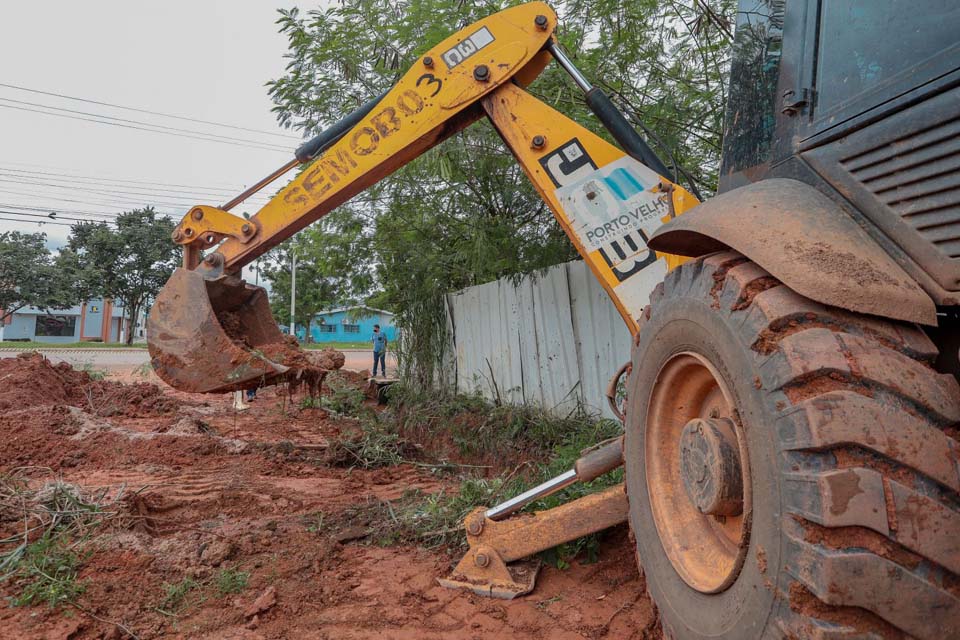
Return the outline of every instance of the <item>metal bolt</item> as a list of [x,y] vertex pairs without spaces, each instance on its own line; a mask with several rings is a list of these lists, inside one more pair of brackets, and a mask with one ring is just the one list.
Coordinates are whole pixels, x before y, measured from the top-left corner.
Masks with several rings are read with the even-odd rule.
[[483,529],[483,522],[482,518],[474,518],[467,522],[467,530],[468,534],[475,536],[480,535]]
[[222,264],[223,258],[221,254],[217,253],[212,253],[205,256],[204,261],[207,265],[213,267],[218,266]]
[[172,237],[175,242],[181,240],[183,236],[183,235],[182,231],[178,228],[173,232]]
[[548,23],[548,18],[544,15],[537,15],[535,18],[535,25],[541,30],[546,30]]
[[199,209],[195,209],[192,213],[192,218],[195,220],[199,221],[203,219],[203,211]]
[[586,194],[587,199],[591,201],[595,199],[597,195],[595,191],[591,191]]
[[482,64],[475,67],[473,72],[474,77],[477,81],[486,82],[489,78],[489,68],[485,65]]
[[184,235],[189,238],[193,236],[194,235],[194,231],[193,229],[188,227],[184,231]]
[[535,135],[532,139],[531,146],[535,149],[542,149],[545,145],[545,137],[541,135]]
[[251,232],[252,228],[250,224],[246,223],[242,225],[241,229],[242,233],[247,234]]
[[434,62],[432,58],[433,57],[427,56],[423,58],[423,62],[424,66],[428,68],[432,68],[434,66]]
[[476,565],[480,567],[487,567],[490,561],[489,558],[486,554],[482,553],[477,553],[475,556],[475,561]]

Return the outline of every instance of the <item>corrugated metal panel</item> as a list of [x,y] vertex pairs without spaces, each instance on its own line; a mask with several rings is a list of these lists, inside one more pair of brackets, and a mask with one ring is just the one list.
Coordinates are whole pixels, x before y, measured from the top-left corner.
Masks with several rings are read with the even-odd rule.
[[549,409],[566,410],[575,407],[578,400],[579,372],[570,305],[570,297],[565,265],[558,265],[538,274],[526,278],[534,307],[532,317],[535,332],[536,360],[525,359],[524,366],[528,362],[537,366],[529,368],[539,383],[539,403]]
[[604,396],[609,381],[619,367],[630,359],[631,337],[625,324],[608,295],[584,262],[579,261],[566,264],[571,292],[572,312],[579,355],[581,386],[585,403],[590,406],[601,411],[605,416],[613,418]]
[[579,400],[612,418],[603,396],[609,379],[630,355],[630,337],[626,327],[608,296],[583,262],[577,261],[554,267],[524,278],[515,285],[507,279],[470,288],[448,296],[448,311],[454,344],[456,389],[462,392],[478,391],[486,397],[494,397],[496,387],[504,401],[536,403],[559,412],[569,411]]
[[477,391],[488,397],[494,397],[496,388],[505,401],[522,401],[519,355],[515,338],[511,339],[511,327],[516,323],[509,305],[501,299],[502,283],[492,282],[464,290],[449,297],[450,308],[453,314],[454,342],[456,349],[456,386],[459,391],[471,393]]

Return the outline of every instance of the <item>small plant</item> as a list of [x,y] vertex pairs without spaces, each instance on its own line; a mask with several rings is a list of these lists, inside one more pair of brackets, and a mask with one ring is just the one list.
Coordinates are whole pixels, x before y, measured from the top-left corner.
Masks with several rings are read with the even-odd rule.
[[151,361],[145,362],[134,370],[134,374],[140,377],[144,378],[148,378],[154,371]]
[[322,396],[321,401],[323,407],[328,410],[337,414],[349,416],[357,416],[363,406],[364,394],[359,390],[351,386],[338,375],[332,375],[328,377],[327,383],[331,391],[330,395]]
[[428,495],[410,508],[402,510],[401,518],[414,532],[420,543],[430,547],[454,544],[458,546],[465,546],[466,542],[462,526],[463,519],[471,511],[479,506],[491,506],[504,489],[504,478],[487,479],[467,478],[461,483],[458,491],[454,494],[439,493]]
[[91,362],[87,362],[83,364],[80,370],[88,375],[92,380],[96,381],[100,381],[105,379],[107,375],[107,371],[94,368]]
[[15,596],[11,601],[14,606],[29,606],[45,602],[51,609],[63,604],[73,602],[85,591],[86,585],[78,579],[79,567],[83,560],[63,535],[52,534],[48,532],[37,541],[27,546],[14,575],[21,588],[19,595]]
[[162,589],[164,593],[163,599],[159,602],[158,609],[165,613],[174,614],[178,612],[187,606],[188,600],[193,592],[199,589],[200,585],[197,581],[192,578],[187,577],[180,581],[175,583],[162,583]]
[[249,576],[249,572],[234,569],[224,568],[219,571],[215,576],[214,583],[218,593],[221,596],[238,593],[247,588]]
[[304,523],[306,530],[311,533],[318,533],[323,530],[325,515],[324,511],[318,511],[314,513],[303,517],[302,520]]
[[320,397],[309,395],[302,397],[299,405],[301,409],[316,408],[323,408],[323,403]]

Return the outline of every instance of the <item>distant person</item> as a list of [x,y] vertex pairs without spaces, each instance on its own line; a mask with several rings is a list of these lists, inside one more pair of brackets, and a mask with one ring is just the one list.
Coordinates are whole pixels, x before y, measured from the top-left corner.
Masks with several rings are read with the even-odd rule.
[[256,398],[257,392],[257,388],[251,388],[246,390],[246,400],[249,402],[253,402]]
[[375,324],[373,330],[373,334],[372,338],[374,362],[373,367],[373,377],[377,376],[377,365],[379,361],[382,376],[386,378],[385,367],[385,357],[388,341],[384,333],[380,331],[380,324]]

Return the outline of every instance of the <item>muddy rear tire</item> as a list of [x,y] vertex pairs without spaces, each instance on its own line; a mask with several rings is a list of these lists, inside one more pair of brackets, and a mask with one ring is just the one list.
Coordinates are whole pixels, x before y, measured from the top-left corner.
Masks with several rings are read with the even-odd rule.
[[[956,424],[960,421],[960,387],[955,379],[932,369],[938,351],[920,328],[828,308],[798,295],[739,254],[725,252],[692,261],[671,272],[653,295],[632,358],[624,454],[632,530],[640,565],[668,636],[679,639],[787,638],[943,638],[960,636],[960,446]],[[738,465],[743,487],[706,472],[691,480],[688,443],[681,448],[668,443],[693,418],[730,426],[727,436],[714,436]],[[718,482],[740,499],[740,515],[730,505],[702,512]],[[716,456],[701,437],[693,460],[716,463]]]

